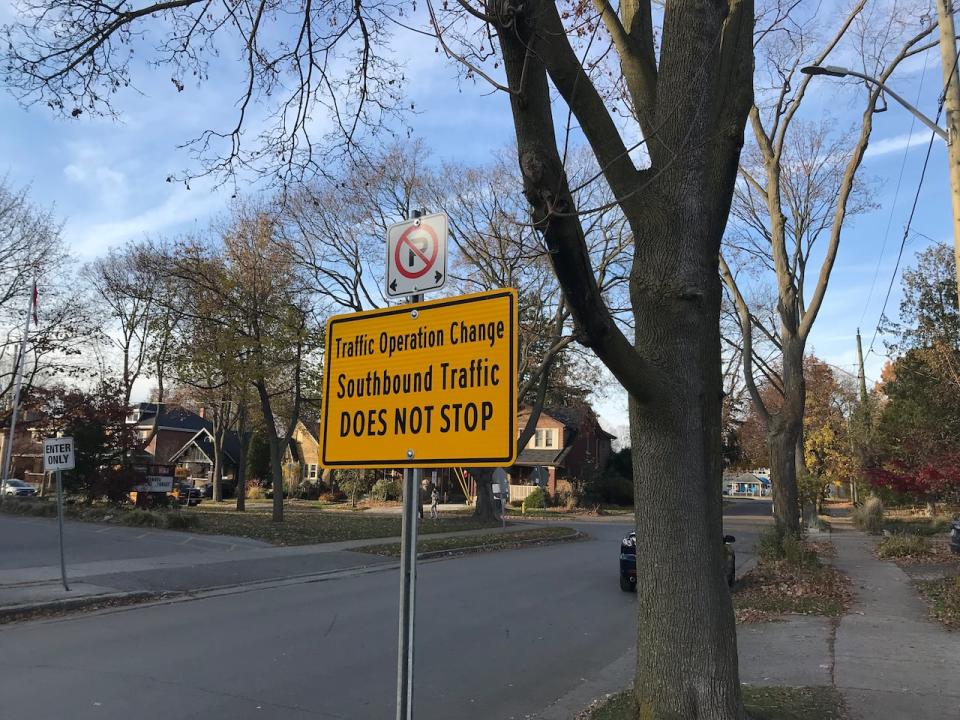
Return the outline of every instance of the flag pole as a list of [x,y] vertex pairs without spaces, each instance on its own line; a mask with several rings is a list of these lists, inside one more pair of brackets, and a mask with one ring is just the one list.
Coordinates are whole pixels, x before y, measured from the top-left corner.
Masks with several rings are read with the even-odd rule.
[[0,502],[3,502],[6,495],[6,484],[9,477],[13,446],[23,378],[25,361],[25,355],[31,318],[35,316],[36,312],[37,290],[36,281],[34,281],[31,292],[25,321],[23,334],[17,361],[11,418],[9,433],[4,448],[2,467],[2,476],[0,476]]

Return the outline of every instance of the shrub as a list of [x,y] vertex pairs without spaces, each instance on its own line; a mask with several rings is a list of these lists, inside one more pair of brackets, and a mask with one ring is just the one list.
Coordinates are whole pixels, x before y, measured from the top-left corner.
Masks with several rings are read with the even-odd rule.
[[385,477],[376,481],[370,492],[370,496],[378,502],[382,502],[399,499],[402,494],[402,489],[400,483],[396,479]]
[[760,560],[773,561],[783,559],[783,535],[779,528],[775,526],[770,526],[761,532],[755,544],[755,553]]
[[14,514],[45,517],[53,517],[57,515],[57,507],[55,502],[39,498],[21,498],[9,497],[4,499],[2,506],[4,511],[8,513]]
[[854,524],[857,528],[873,534],[877,534],[881,531],[883,524],[884,509],[883,502],[877,497],[870,497],[861,507],[855,508],[852,516]]
[[895,534],[885,538],[880,542],[877,552],[878,556],[882,558],[920,557],[929,555],[932,551],[930,542],[926,537],[908,534]]
[[338,489],[333,489],[328,492],[321,493],[318,500],[323,503],[343,503],[347,498],[346,494],[342,491]]
[[251,483],[247,485],[246,492],[246,499],[263,499],[266,497],[265,488],[257,484]]
[[520,508],[523,504],[523,500],[517,499],[509,501],[509,505],[514,508]]
[[530,493],[524,501],[527,508],[540,509],[545,508],[547,504],[547,496],[543,489],[538,487],[534,491]]
[[784,561],[791,565],[800,566],[816,565],[818,561],[816,553],[807,546],[803,541],[775,526],[771,526],[764,530],[757,539],[755,546],[755,553],[759,559],[770,562],[777,561]]

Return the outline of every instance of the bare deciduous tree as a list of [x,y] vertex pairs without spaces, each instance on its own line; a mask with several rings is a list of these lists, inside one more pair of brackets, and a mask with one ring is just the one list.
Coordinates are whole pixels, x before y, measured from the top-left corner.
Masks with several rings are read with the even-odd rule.
[[[885,82],[903,60],[931,47],[927,40],[936,23],[919,24],[901,1],[879,15],[866,13],[867,0],[861,0],[837,20],[832,36],[823,39],[805,25],[792,32],[779,32],[759,40],[772,90],[760,91],[750,112],[752,147],[742,161],[733,207],[736,222],[728,235],[720,269],[737,311],[742,339],[744,377],[754,408],[766,427],[777,524],[796,535],[801,525],[796,469],[803,465],[804,355],[810,332],[821,308],[838,253],[841,236],[850,218],[870,205],[858,173],[871,136],[880,89],[870,86],[859,128],[848,134],[836,130],[831,120],[805,121],[800,113],[813,78],[799,73],[801,65],[821,64],[850,44],[864,63],[879,66],[878,77]],[[744,263],[762,267],[775,283],[776,311],[771,317],[749,299],[750,287],[742,274]],[[758,388],[758,376],[775,388],[781,402],[770,408]],[[759,346],[775,354],[772,362],[757,351]],[[814,56],[808,48],[819,41],[823,46]],[[878,23],[883,26],[882,41],[876,45]],[[810,266],[823,254],[818,266]]]

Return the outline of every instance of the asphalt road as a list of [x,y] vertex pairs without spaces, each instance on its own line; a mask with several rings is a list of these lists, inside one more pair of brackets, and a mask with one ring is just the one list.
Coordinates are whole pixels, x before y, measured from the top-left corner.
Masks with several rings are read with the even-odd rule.
[[[221,596],[0,627],[0,716],[12,720],[159,719],[334,718],[365,719],[391,718],[394,706],[398,577],[395,569],[317,582],[238,590]],[[421,563],[418,578],[415,709],[418,720],[488,720],[531,717],[586,681],[602,677],[605,667],[623,657],[633,643],[635,595],[620,592],[617,582],[617,544],[629,525],[600,521],[583,526],[592,538],[587,541]],[[729,519],[727,531],[738,534],[738,555],[748,552],[762,505]]]

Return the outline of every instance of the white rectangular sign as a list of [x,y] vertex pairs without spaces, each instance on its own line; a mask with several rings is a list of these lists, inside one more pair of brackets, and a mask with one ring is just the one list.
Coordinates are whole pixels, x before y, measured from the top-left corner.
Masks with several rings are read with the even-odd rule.
[[133,486],[131,489],[138,492],[171,492],[173,489],[174,480],[173,476],[149,475],[144,478],[144,481]]
[[445,213],[434,213],[394,224],[388,228],[385,289],[387,297],[404,297],[442,288],[446,281],[446,265],[448,230],[448,219]]
[[45,439],[43,443],[44,472],[49,472],[67,470],[73,470],[75,467],[75,451],[73,438],[69,437]]

